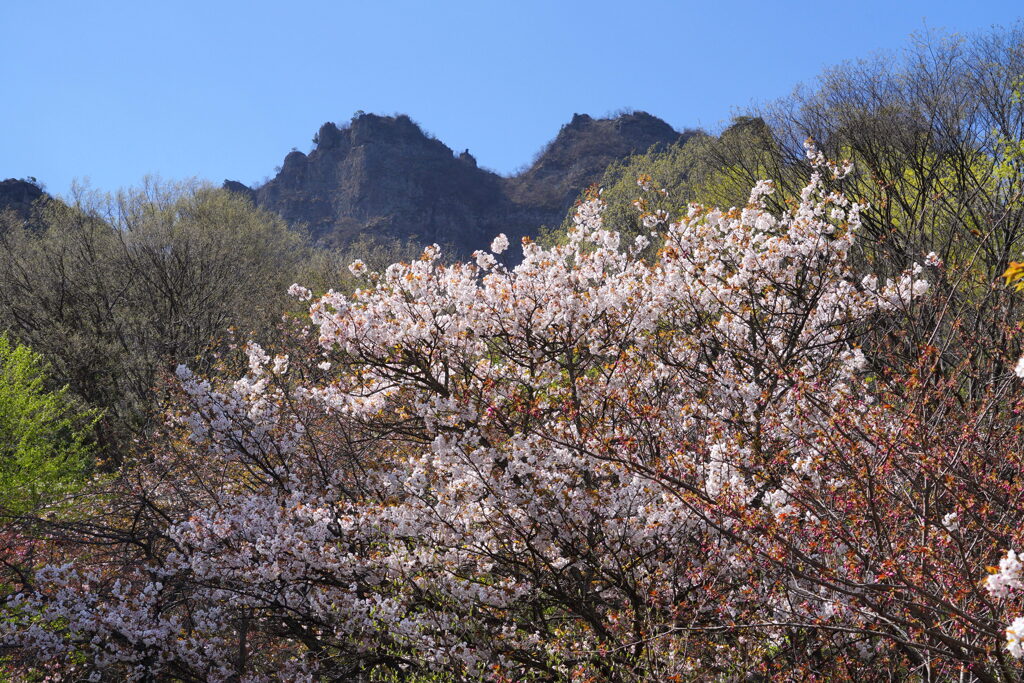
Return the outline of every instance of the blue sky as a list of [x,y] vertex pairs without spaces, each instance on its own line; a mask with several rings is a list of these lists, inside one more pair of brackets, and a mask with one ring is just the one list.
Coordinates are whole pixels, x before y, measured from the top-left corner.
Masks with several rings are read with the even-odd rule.
[[482,165],[507,174],[525,164],[577,112],[600,116],[625,108],[648,110],[678,128],[698,126],[713,129],[743,105],[783,95],[830,64],[904,46],[912,33],[939,29],[968,33],[1010,23],[1024,15],[1024,6],[1012,1],[848,0],[841,2],[665,2],[630,0],[577,2],[537,1],[290,0],[286,2],[46,0],[0,0],[0,178],[35,176],[53,193],[64,194],[75,177],[105,191],[136,183],[147,173],[174,179],[197,176],[218,183],[229,177],[252,185],[265,179],[293,146],[308,152],[312,135],[324,121],[347,121],[354,112],[406,113],[457,152],[468,147]]

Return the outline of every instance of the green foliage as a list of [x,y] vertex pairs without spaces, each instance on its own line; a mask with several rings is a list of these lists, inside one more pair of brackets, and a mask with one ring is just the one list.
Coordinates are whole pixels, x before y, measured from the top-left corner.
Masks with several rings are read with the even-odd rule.
[[[696,141],[692,153],[695,159],[691,179],[693,201],[707,206],[740,207],[746,205],[752,185],[748,178],[778,180],[797,177],[790,165],[783,159],[770,127],[758,116],[737,116],[719,136],[708,136]],[[793,197],[795,193],[784,191],[775,195],[775,202],[780,209],[786,198]]]
[[4,334],[0,339],[0,509],[6,513],[23,514],[34,510],[81,484],[91,467],[91,450],[90,439],[99,412],[78,408],[65,389],[51,390],[47,388],[47,373],[42,357],[25,346],[12,344]]
[[[394,262],[410,262],[420,257],[424,249],[412,239],[404,241],[386,237],[362,236],[344,247],[312,250],[297,272],[295,281],[307,287],[318,295],[330,289],[350,294],[357,289],[367,287],[368,283],[365,276],[356,276],[349,269],[349,265],[358,260],[364,261],[368,272],[381,272]],[[308,305],[302,304],[301,309],[308,310]]]
[[[692,138],[686,144],[673,145],[664,150],[633,156],[623,161],[612,164],[606,171],[600,184],[602,189],[601,199],[608,205],[603,215],[606,227],[619,231],[625,239],[648,233],[643,227],[641,221],[641,212],[632,203],[643,194],[638,184],[638,177],[649,176],[652,187],[665,190],[669,203],[681,207],[694,198],[690,179],[699,160],[693,149],[699,146],[695,141],[699,138]],[[562,226],[568,228],[570,218]]]

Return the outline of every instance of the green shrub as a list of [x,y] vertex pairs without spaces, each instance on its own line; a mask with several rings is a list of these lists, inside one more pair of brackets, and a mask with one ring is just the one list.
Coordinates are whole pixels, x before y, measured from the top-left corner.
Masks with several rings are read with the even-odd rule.
[[81,484],[90,469],[91,461],[90,434],[99,414],[93,410],[84,410],[69,399],[66,388],[52,390],[47,387],[47,370],[42,357],[26,346],[14,345],[5,335],[0,337],[0,510],[12,514],[21,514],[35,510]]

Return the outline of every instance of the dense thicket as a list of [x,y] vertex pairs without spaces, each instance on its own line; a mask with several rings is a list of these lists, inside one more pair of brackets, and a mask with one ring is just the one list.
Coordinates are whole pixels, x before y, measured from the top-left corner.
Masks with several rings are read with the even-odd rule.
[[104,455],[116,462],[153,427],[162,381],[179,362],[207,370],[227,351],[249,339],[274,340],[283,313],[288,309],[287,287],[298,278],[322,289],[352,287],[346,266],[358,254],[374,264],[410,253],[410,248],[396,241],[364,239],[345,252],[308,248],[300,233],[288,228],[278,216],[254,208],[248,199],[197,183],[172,184],[155,181],[111,196],[83,190],[76,192],[71,203],[50,201],[38,207],[31,221],[9,213],[0,229],[0,327],[45,357],[56,379],[86,403],[101,410],[100,433]]

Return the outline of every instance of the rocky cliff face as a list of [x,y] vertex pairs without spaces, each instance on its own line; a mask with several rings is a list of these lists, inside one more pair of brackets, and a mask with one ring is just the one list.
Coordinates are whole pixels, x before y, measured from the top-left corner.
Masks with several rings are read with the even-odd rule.
[[225,188],[251,197],[257,205],[278,213],[291,224],[305,226],[318,243],[343,245],[361,236],[407,239],[446,245],[463,255],[488,244],[493,235],[503,231],[512,239],[534,234],[541,225],[558,225],[582,189],[598,180],[609,163],[653,146],[671,144],[685,137],[660,120],[646,113],[634,113],[611,119],[598,119],[576,114],[524,173],[506,179],[479,167],[468,151],[457,155],[440,141],[428,137],[408,116],[384,117],[364,113],[343,128],[331,123],[323,124],[315,139],[316,147],[308,155],[294,150],[286,156],[280,172],[264,185],[252,189],[234,181],[225,181]]
[[0,181],[0,213],[8,211],[13,212],[16,220],[22,222],[28,221],[33,216],[33,211],[39,208],[38,200],[49,197],[39,186],[31,181],[35,179],[23,180],[12,178]]

